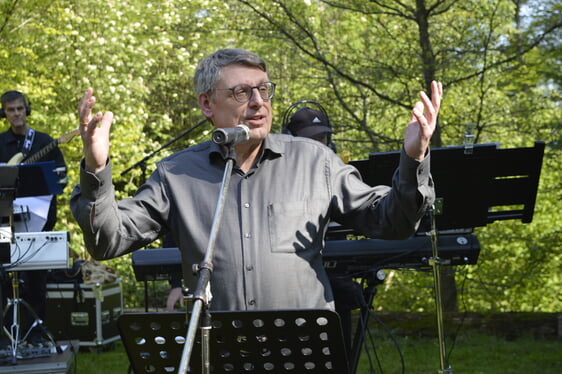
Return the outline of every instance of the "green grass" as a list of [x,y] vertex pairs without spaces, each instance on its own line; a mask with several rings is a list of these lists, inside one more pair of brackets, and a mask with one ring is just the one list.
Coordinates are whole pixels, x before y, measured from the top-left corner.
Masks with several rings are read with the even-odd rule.
[[[534,373],[549,374],[562,373],[562,346],[560,340],[552,340],[528,338],[522,337],[510,341],[500,337],[473,332],[469,332],[458,336],[454,345],[450,344],[446,347],[450,353],[447,360],[454,373],[487,374],[523,374]],[[382,372],[377,365],[374,361],[375,371],[369,371],[368,356],[363,352],[357,374],[379,373],[392,374],[398,373],[415,374],[437,373],[440,368],[440,352],[437,338],[413,338],[405,336],[397,338],[397,342],[404,358],[404,371],[402,371],[402,362],[396,346],[390,339],[376,338],[374,348],[369,349],[371,358],[375,361],[374,351],[380,359]]]
[[[521,337],[511,340],[478,332],[467,331],[458,335],[454,347],[449,341],[447,348],[451,352],[449,363],[454,373],[487,374],[527,374],[531,373],[550,374],[562,374],[562,342],[558,339],[537,339],[530,337]],[[400,336],[396,338],[404,359],[404,374],[424,374],[437,373],[440,368],[439,348],[436,338]],[[98,353],[81,350],[76,356],[76,374],[124,374],[128,372],[129,362],[121,342],[116,342],[111,349]],[[363,352],[357,374],[402,374],[401,359],[395,344],[389,337],[378,332],[372,336],[374,345],[368,349],[374,366],[373,370],[369,369],[368,356]],[[380,358],[380,366],[376,362],[375,354]]]

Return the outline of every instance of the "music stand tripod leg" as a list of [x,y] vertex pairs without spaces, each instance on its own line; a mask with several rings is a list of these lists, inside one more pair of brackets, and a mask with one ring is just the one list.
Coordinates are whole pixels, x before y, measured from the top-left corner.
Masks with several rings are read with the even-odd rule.
[[4,331],[10,340],[11,361],[14,365],[17,360],[18,348],[21,341],[20,338],[20,304],[23,300],[19,296],[19,278],[17,272],[13,272],[12,281],[12,290],[13,298],[8,300],[3,314],[5,318],[8,314],[11,307],[12,311],[12,322],[9,331],[3,326]]
[[[8,300],[3,315],[5,318],[12,307],[12,322],[8,331],[6,327],[2,326],[4,332],[10,340],[11,360],[12,364],[16,364],[18,357],[18,353],[21,343],[27,339],[33,328],[39,327],[56,349],[58,353],[62,353],[62,349],[58,346],[57,346],[53,336],[45,327],[42,320],[25,300],[20,298],[19,283],[19,277],[17,272],[13,272],[12,279],[12,290],[13,298]],[[33,324],[32,322],[22,338],[21,319],[21,313],[22,307],[27,309],[29,313],[33,318]]]
[[22,339],[22,341],[25,341],[31,332],[35,328],[39,328],[42,334],[44,334],[56,349],[58,353],[62,353],[62,349],[57,345],[55,340],[53,336],[49,330],[45,327],[44,322],[36,313],[30,305],[23,299],[19,299],[19,304],[22,304],[26,308],[33,318],[33,322],[30,326],[25,335]]
[[381,269],[375,269],[367,274],[363,280],[365,284],[363,290],[364,303],[362,303],[356,328],[351,350],[349,353],[350,369],[350,374],[355,374],[358,367],[362,349],[365,344],[365,339],[368,329],[369,319],[374,298],[377,292],[377,286],[384,283],[387,274]]

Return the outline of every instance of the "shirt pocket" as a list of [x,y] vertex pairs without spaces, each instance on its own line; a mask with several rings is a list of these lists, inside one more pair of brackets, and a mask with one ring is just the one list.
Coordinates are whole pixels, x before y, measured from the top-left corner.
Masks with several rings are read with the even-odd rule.
[[269,235],[271,252],[280,253],[293,253],[303,251],[313,245],[318,237],[318,221],[314,221],[312,218],[311,206],[315,205],[307,200],[301,201],[271,203],[268,207],[268,219]]

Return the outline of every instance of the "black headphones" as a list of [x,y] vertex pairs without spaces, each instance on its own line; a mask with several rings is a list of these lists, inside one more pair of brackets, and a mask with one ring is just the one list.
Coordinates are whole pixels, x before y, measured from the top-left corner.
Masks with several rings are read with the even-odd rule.
[[[290,105],[285,111],[282,118],[282,126],[281,133],[296,136],[287,128],[292,116],[303,107],[307,107],[303,104],[313,104],[323,114],[327,121],[327,124],[330,129],[333,129],[328,115],[326,111],[323,106],[319,103],[315,101],[307,100],[301,100]],[[335,152],[337,152],[335,143],[333,143],[332,138],[332,133],[328,133],[328,141],[327,145]]]
[[31,109],[26,98],[24,94],[18,91],[13,90],[5,92],[1,97],[1,100],[2,108],[0,108],[0,118],[6,118],[6,115],[3,106],[4,102],[10,102],[14,101],[18,99],[22,99],[23,100],[26,112],[26,116],[29,116],[31,113]]

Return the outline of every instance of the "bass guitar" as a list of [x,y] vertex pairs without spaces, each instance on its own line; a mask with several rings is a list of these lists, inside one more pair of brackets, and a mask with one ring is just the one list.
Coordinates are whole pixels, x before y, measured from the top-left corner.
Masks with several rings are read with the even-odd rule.
[[56,139],[40,150],[27,158],[20,152],[15,155],[8,161],[7,165],[15,165],[33,163],[37,161],[51,151],[60,144],[66,143],[73,139],[75,136],[79,134],[79,127],[74,129],[63,134],[63,135]]

